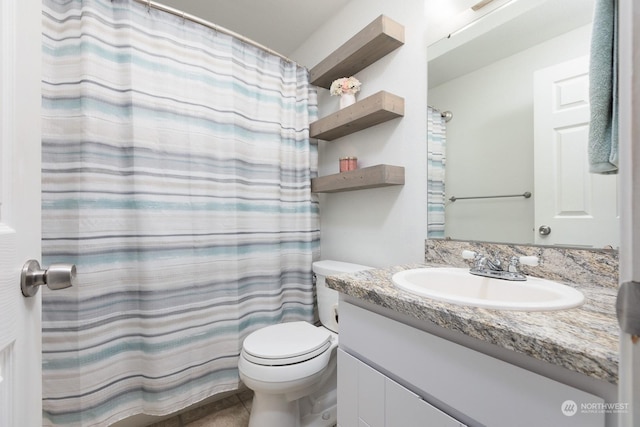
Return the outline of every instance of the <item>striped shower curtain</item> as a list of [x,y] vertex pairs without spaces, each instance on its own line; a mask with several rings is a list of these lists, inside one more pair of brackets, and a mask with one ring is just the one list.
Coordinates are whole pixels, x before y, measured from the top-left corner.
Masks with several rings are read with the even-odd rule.
[[428,209],[427,211],[428,219],[427,238],[445,238],[445,176],[446,154],[446,128],[445,121],[440,111],[439,111],[428,105],[427,118],[427,136],[428,158],[427,171],[428,187]]
[[315,90],[309,85],[307,70],[222,33],[128,0],[43,0],[43,263],[76,263],[79,286],[60,291],[43,293],[43,401],[45,425],[74,426],[107,425],[135,414],[164,415],[218,393],[239,388],[237,361],[243,338],[261,326],[291,320],[313,320],[312,260],[319,254],[318,201],[310,194],[310,178],[316,174],[317,150],[308,137],[308,124],[316,115]]

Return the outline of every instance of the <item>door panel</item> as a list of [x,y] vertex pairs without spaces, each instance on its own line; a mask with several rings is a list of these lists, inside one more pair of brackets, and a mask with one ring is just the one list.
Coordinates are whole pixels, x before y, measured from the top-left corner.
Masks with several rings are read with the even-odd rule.
[[[589,128],[589,94],[588,59],[584,57],[540,70],[534,74],[534,150],[535,244],[580,246],[601,248],[607,246],[618,247],[619,214],[617,209],[618,183],[617,175],[598,175],[589,173],[587,152]],[[550,226],[551,233],[544,235],[539,233],[540,226]]]
[[23,298],[20,288],[20,274],[23,264],[29,259],[39,259],[41,254],[40,239],[40,156],[41,134],[40,130],[41,78],[40,52],[41,48],[41,0],[1,0],[0,5],[0,191],[0,426],[38,427],[42,425],[41,404],[41,297]]

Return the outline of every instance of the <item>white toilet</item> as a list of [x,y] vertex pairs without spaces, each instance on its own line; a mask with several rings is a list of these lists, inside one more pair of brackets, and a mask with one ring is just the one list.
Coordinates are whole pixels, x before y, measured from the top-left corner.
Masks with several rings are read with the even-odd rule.
[[244,341],[238,365],[240,376],[245,385],[254,391],[249,427],[329,427],[337,424],[336,366],[336,352],[338,344],[338,330],[337,315],[338,293],[326,287],[325,276],[360,271],[372,268],[360,265],[326,260],[313,263],[313,270],[315,274],[319,315],[322,326],[315,326],[307,322],[289,322],[265,327],[250,334]]

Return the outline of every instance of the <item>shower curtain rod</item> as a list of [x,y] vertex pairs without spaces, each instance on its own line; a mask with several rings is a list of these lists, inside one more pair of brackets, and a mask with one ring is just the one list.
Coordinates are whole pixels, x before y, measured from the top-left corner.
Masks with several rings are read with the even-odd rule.
[[237,38],[241,41],[263,50],[280,58],[292,63],[296,63],[296,62],[277,52],[265,46],[226,28],[219,26],[208,21],[187,13],[163,4],[148,0],[134,0],[135,2],[146,5],[149,8],[157,9],[202,25],[214,30],[231,36]]
[[449,122],[453,117],[453,115],[451,111],[447,111],[443,112],[440,110],[430,105],[427,106],[429,107],[440,113],[441,117],[445,119],[445,122]]

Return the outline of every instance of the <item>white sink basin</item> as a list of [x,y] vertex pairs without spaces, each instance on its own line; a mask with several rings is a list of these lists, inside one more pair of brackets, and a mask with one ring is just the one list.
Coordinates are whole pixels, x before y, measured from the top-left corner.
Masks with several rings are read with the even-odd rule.
[[483,277],[470,274],[468,269],[456,268],[420,268],[400,272],[393,275],[392,280],[396,286],[406,291],[436,300],[461,305],[506,310],[537,311],[558,310],[576,307],[584,303],[584,295],[572,287],[548,280],[531,277],[522,282]]

